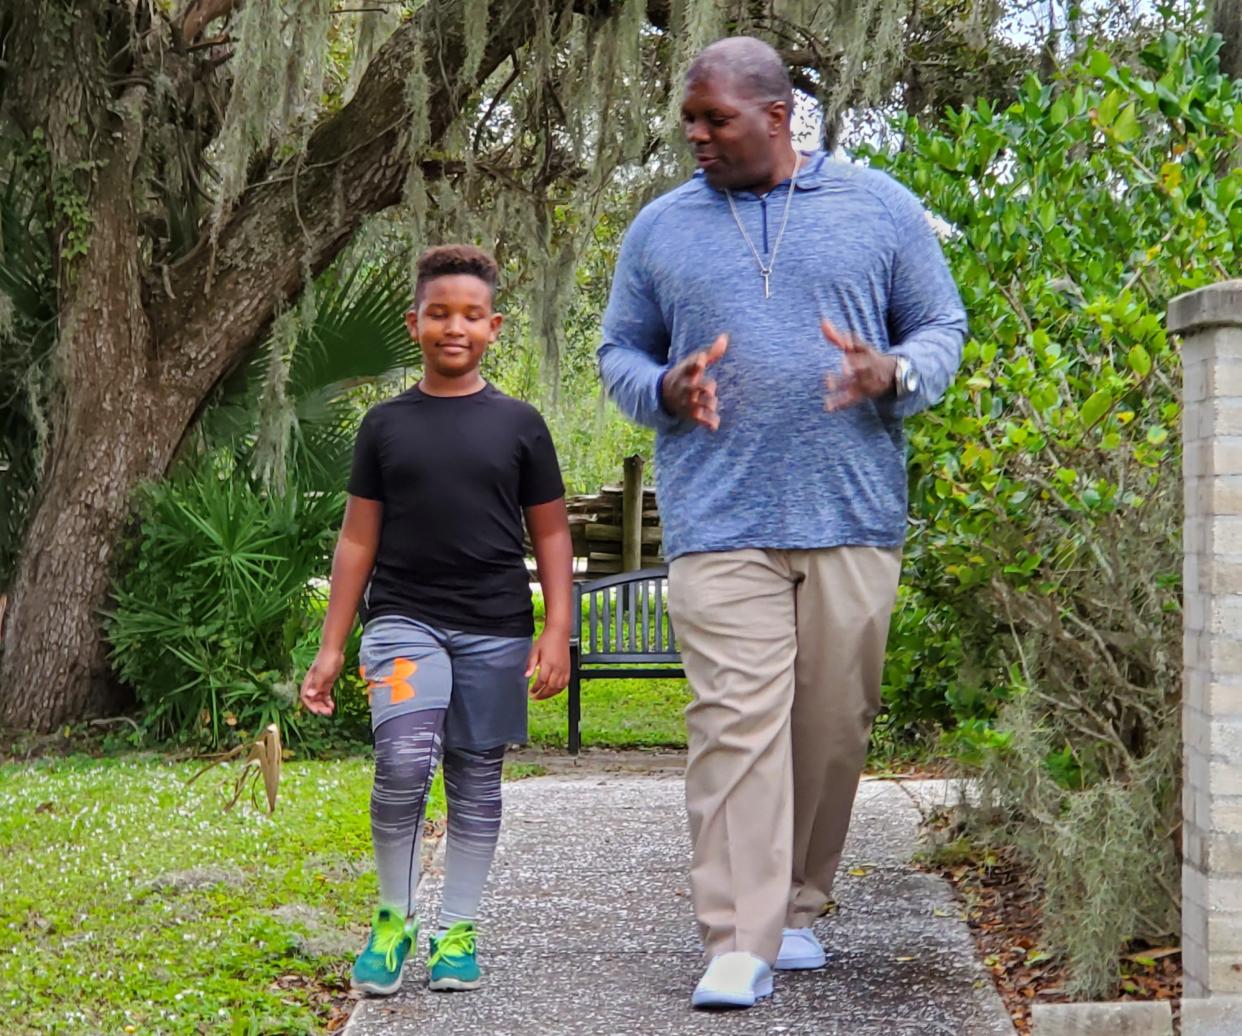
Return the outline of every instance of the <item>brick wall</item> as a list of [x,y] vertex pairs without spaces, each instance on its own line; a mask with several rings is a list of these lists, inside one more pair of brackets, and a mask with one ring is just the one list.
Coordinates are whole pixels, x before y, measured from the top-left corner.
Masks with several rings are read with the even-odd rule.
[[1184,629],[1183,956],[1186,997],[1242,994],[1242,280],[1233,280],[1181,296],[1169,306],[1169,332],[1183,335],[1183,433],[1185,493]]

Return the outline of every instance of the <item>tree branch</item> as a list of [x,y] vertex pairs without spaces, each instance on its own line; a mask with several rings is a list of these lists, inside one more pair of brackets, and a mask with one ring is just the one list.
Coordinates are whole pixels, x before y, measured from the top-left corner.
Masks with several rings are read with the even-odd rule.
[[243,0],[194,0],[183,16],[179,30],[182,42],[187,45],[195,43],[202,32],[211,22],[229,15]]
[[172,297],[163,291],[151,301],[151,318],[162,363],[160,378],[169,389],[204,392],[232,367],[269,324],[276,310],[302,291],[307,276],[314,277],[327,266],[354,235],[365,218],[398,202],[409,174],[408,107],[405,94],[420,40],[431,45],[424,59],[431,87],[428,103],[431,147],[442,137],[467,100],[503,61],[533,37],[538,25],[537,8],[526,0],[507,0],[493,5],[489,37],[478,72],[468,83],[453,71],[464,66],[463,0],[455,0],[446,12],[444,3],[428,6],[394,33],[374,57],[352,101],[313,131],[295,178],[292,162],[247,192],[218,234],[215,249],[203,244],[169,270]]
[[[527,0],[498,0],[493,4],[483,59],[471,81],[462,81],[457,71],[465,64],[465,0],[442,0],[426,6],[393,33],[371,62],[352,101],[315,129],[301,158],[277,168],[246,190],[232,215],[218,231],[214,248],[205,242],[169,268],[166,289],[152,293],[151,315],[158,351],[165,360],[159,376],[169,388],[203,393],[232,367],[269,324],[275,312],[300,292],[306,281],[328,266],[368,216],[398,203],[410,172],[407,88],[416,54],[423,53],[428,83],[429,147],[433,149],[466,103],[500,65],[533,38],[539,27],[538,8]],[[205,22],[190,20],[223,14],[226,0],[198,0],[184,22],[200,31]],[[609,0],[559,0],[588,17],[599,17],[609,9]],[[650,0],[649,15],[656,24],[667,7],[666,0]],[[567,23],[554,10],[552,24]]]

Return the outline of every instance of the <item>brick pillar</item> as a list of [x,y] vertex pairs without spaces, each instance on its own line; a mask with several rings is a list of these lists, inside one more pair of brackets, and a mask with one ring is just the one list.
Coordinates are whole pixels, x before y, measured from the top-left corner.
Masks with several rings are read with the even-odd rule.
[[1184,641],[1183,736],[1184,744],[1182,936],[1185,998],[1242,995],[1242,280],[1232,280],[1179,296],[1169,306],[1168,331],[1183,336],[1184,582]]

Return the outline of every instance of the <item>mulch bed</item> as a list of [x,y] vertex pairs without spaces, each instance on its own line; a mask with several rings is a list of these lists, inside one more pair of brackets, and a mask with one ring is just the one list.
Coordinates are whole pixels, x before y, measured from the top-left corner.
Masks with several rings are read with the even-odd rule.
[[[1060,1003],[1073,999],[1065,992],[1067,968],[1041,948],[1042,914],[1042,890],[1023,867],[1012,850],[1001,850],[959,863],[927,865],[927,869],[948,879],[962,900],[981,960],[988,969],[1020,1035],[1030,1034],[1030,1011],[1032,1003]],[[1176,1017],[1180,1001],[1182,977],[1180,951],[1176,946],[1154,947],[1137,944],[1128,948],[1123,960],[1123,979],[1112,1000],[1171,1000]]]

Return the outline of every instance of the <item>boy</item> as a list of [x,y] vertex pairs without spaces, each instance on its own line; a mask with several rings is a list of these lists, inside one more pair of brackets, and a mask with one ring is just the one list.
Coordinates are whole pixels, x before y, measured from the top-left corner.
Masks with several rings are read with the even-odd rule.
[[[381,899],[369,942],[353,966],[352,986],[373,994],[391,994],[400,987],[403,962],[416,943],[418,926],[414,902],[426,796],[442,754],[448,812],[445,878],[438,934],[428,941],[431,990],[474,989],[480,983],[474,922],[499,833],[501,767],[506,744],[526,740],[526,681],[537,673],[529,696],[549,699],[568,682],[572,551],[558,461],[546,425],[534,407],[503,395],[483,379],[478,366],[504,321],[492,306],[499,271],[490,255],[469,245],[450,245],[427,250],[419,259],[414,302],[405,322],[422,350],[425,374],[415,387],[369,410],[359,430],[343,525],[335,553],[321,648],[302,685],[301,700],[317,715],[333,713],[331,690],[343,664],[343,647],[361,602],[364,625],[360,660],[370,699],[375,750],[375,777],[370,812]],[[533,620],[523,543],[523,515],[531,537],[547,609],[545,630],[532,647]]]

